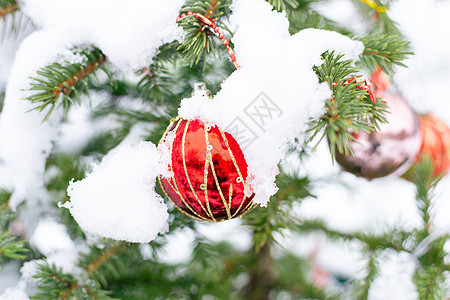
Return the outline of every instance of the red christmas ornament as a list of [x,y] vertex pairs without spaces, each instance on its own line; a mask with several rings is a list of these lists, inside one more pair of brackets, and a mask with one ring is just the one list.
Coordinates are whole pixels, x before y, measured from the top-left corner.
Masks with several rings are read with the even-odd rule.
[[438,176],[445,175],[450,168],[450,129],[444,121],[431,114],[424,114],[419,116],[419,119],[423,135],[421,149],[415,161],[420,161],[424,155],[430,159],[434,168],[433,175]]
[[350,145],[355,155],[344,155],[337,152],[336,159],[343,169],[358,176],[364,177],[368,179],[376,178],[386,176],[392,174],[402,174],[410,167],[414,159],[420,148],[421,136],[418,119],[415,113],[400,95],[389,91],[384,91],[383,96],[383,100],[388,105],[389,114],[386,115],[388,123],[380,125],[380,131],[368,133],[363,132],[351,133],[356,137],[357,141],[350,141]]
[[168,129],[161,141],[169,145],[171,161],[169,167],[173,175],[169,178],[159,177],[160,183],[168,198],[184,213],[196,219],[203,221],[221,221],[241,216],[255,207],[253,200],[254,195],[246,181],[247,177],[247,164],[242,151],[236,140],[228,133],[215,126],[206,124],[199,120],[188,121],[178,117],[169,125]]

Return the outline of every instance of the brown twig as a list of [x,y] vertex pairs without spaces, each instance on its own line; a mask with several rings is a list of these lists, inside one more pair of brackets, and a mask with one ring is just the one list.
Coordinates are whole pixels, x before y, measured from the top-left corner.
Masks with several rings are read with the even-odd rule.
[[102,55],[99,59],[92,63],[82,70],[81,70],[75,75],[72,78],[62,82],[54,88],[53,92],[53,96],[54,94],[56,99],[60,94],[61,93],[65,93],[63,94],[67,95],[71,92],[70,91],[69,89],[77,83],[95,70],[106,61],[106,57]]
[[73,291],[74,290],[79,287],[78,282],[72,282],[74,283],[70,283],[69,288],[66,292],[59,296],[58,299],[65,300],[65,299],[69,299],[69,297]]
[[105,263],[109,258],[115,254],[120,250],[128,246],[128,243],[122,243],[117,246],[109,249],[107,250],[95,260],[95,261],[88,265],[86,269],[89,274],[93,273]]
[[6,6],[2,9],[0,9],[0,18],[6,16],[8,14],[16,12],[18,9],[19,11],[19,7],[17,3],[13,3]]
[[363,54],[368,55],[376,55],[385,57],[389,57],[389,54],[387,53],[381,53],[381,52],[377,50],[377,51],[372,52],[366,51],[363,52]]
[[207,12],[206,16],[210,19],[214,18],[216,7],[217,9],[217,0],[212,0],[211,3],[211,8],[207,10]]

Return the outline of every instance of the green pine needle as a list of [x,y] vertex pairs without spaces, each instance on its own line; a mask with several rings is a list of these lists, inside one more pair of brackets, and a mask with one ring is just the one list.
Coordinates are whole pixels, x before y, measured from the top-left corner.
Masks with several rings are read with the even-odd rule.
[[[8,203],[11,196],[11,193],[0,188],[0,262],[13,259],[14,260],[22,260],[26,258],[25,254],[30,250],[25,246],[26,242],[19,239],[15,236],[7,229],[12,221],[16,216],[9,207]],[[1,265],[0,270],[1,272]]]
[[[215,56],[219,53],[218,48],[224,46],[220,43],[218,43],[214,33],[202,22],[193,16],[189,16],[180,20],[180,23],[186,34],[182,43],[179,48],[183,51],[185,57],[192,65],[197,64],[208,54],[210,53]],[[180,13],[186,13],[190,11],[195,13],[199,13],[209,18],[214,20],[217,25],[224,30],[230,33],[232,33],[221,20],[222,17],[230,14],[229,7],[231,3],[231,0],[216,1],[217,0],[211,1],[187,0]]]
[[33,277],[37,279],[39,292],[29,298],[33,300],[41,300],[56,299],[60,300],[79,299],[97,299],[99,300],[114,299],[108,296],[109,292],[99,289],[99,284],[92,280],[86,280],[86,282],[80,282],[71,274],[67,274],[62,271],[62,269],[48,263],[49,262],[45,262],[38,265],[39,272]]
[[88,80],[99,67],[105,62],[106,58],[99,49],[93,47],[84,49],[78,48],[72,49],[74,53],[82,58],[82,63],[72,63],[66,62],[62,64],[56,62],[49,65],[38,70],[35,77],[31,77],[32,82],[29,90],[36,93],[24,98],[38,105],[33,109],[41,111],[49,109],[43,121],[49,120],[48,119],[55,108],[59,105],[64,109],[66,119],[71,106],[76,105],[81,105],[81,100],[80,95],[85,94],[89,95]]
[[[346,85],[342,84],[352,77],[360,77],[359,72],[351,60],[342,60],[343,55],[336,55],[327,51],[322,55],[323,65],[313,67],[320,82],[327,82],[333,92],[333,98],[327,100],[325,104],[327,112],[320,119],[311,121],[309,130],[308,131],[311,135],[307,142],[311,142],[320,132],[323,132],[320,140],[327,136],[331,153],[334,160],[336,150],[342,154],[348,155],[353,153],[351,148],[349,142],[355,140],[351,133],[354,132],[371,132],[378,129],[380,123],[386,122],[385,114],[387,113],[387,108],[385,104],[379,101],[373,103],[370,99],[367,91],[356,89],[357,83],[353,82]],[[334,86],[333,87],[333,83],[338,83]]]
[[174,86],[173,75],[169,70],[168,62],[173,63],[180,56],[176,50],[177,46],[175,43],[169,43],[160,48],[160,52],[153,60],[153,64],[144,71],[144,75],[138,84],[139,96],[144,100],[149,100],[156,105],[166,104],[169,100],[167,99],[172,95],[171,90],[172,84]]
[[[25,247],[25,241],[19,240],[9,231],[0,232],[0,261],[8,259],[18,260],[22,260],[26,258],[26,253],[30,251]],[[0,270],[1,272],[1,265]]]
[[380,35],[370,35],[363,38],[361,40],[364,44],[365,48],[364,52],[360,56],[361,63],[362,63],[371,71],[375,71],[379,66],[385,73],[390,74],[394,72],[394,66],[398,66],[407,67],[401,62],[414,53],[407,51],[410,43],[395,35],[390,35],[382,34]]

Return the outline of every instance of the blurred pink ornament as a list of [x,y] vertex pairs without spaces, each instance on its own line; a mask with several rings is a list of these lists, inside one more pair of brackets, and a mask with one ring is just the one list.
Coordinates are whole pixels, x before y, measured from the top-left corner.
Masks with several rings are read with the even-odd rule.
[[322,289],[323,289],[329,284],[330,280],[330,273],[326,270],[317,265],[314,265],[311,271],[311,279],[313,283],[317,288]]
[[336,159],[343,169],[355,175],[369,179],[387,176],[391,174],[400,175],[404,173],[412,164],[421,146],[421,131],[417,116],[400,94],[389,90],[384,91],[382,100],[387,104],[389,113],[386,116],[388,123],[381,124],[379,131],[370,133],[360,132],[351,133],[358,141],[351,141],[350,145],[355,155],[344,155],[337,152]]

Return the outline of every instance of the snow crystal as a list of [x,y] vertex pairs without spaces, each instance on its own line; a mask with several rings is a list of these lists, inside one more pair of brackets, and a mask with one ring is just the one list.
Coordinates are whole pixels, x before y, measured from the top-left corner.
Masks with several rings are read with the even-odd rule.
[[411,300],[418,299],[418,295],[412,279],[416,266],[417,261],[409,254],[402,252],[398,253],[390,252],[384,260],[384,261],[380,263],[379,268],[380,272],[373,282],[369,291],[368,299],[373,300],[398,300],[396,299]]
[[43,255],[47,256],[54,252],[73,249],[75,246],[73,242],[68,234],[65,226],[57,222],[53,218],[49,217],[41,220],[35,230],[33,235],[30,240],[31,245],[37,248]]
[[319,84],[316,74],[312,70],[313,65],[321,63],[320,55],[329,49],[345,54],[347,59],[355,59],[363,49],[362,43],[352,40],[337,33],[323,30],[307,29],[292,36],[288,33],[288,22],[284,13],[273,12],[271,5],[262,0],[238,0],[233,3],[233,13],[231,21],[239,26],[233,38],[238,62],[241,67],[222,83],[222,88],[212,101],[201,96],[183,100],[178,114],[185,119],[197,118],[216,124],[233,135],[243,149],[248,165],[250,183],[256,195],[254,201],[265,207],[271,195],[276,194],[275,178],[279,171],[278,164],[285,153],[289,142],[301,137],[307,128],[307,121],[323,113],[324,101],[331,96],[331,91],[326,84]]
[[84,179],[70,184],[67,192],[71,200],[63,205],[69,210],[81,227],[88,232],[111,238],[133,242],[148,242],[154,239],[158,233],[164,233],[167,228],[167,221],[168,217],[167,208],[162,199],[154,190],[156,177],[161,173],[165,172],[166,167],[160,163],[160,157],[154,145],[148,142],[143,142],[136,146],[120,145],[103,158],[102,162]]

